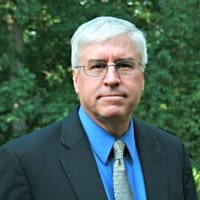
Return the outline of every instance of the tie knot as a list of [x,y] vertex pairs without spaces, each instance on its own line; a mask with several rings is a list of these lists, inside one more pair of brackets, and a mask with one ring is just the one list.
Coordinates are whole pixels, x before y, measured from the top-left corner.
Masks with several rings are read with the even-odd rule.
[[124,150],[125,146],[124,142],[121,140],[116,140],[113,146],[114,158],[115,160],[119,159],[123,159]]

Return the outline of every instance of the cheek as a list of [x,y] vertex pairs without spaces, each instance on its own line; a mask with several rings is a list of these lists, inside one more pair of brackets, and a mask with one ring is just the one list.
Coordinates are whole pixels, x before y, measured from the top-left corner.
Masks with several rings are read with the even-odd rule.
[[140,90],[144,90],[144,86],[145,82],[144,78],[144,74],[140,74],[136,79],[136,83],[137,83]]
[[140,91],[144,90],[144,85],[145,81],[144,80],[144,76],[142,75],[137,74],[139,75],[137,76],[135,76],[134,79],[130,79],[129,82],[129,87],[130,91],[131,89],[139,92]]
[[83,76],[78,76],[78,77],[74,82],[74,87],[76,92],[79,96],[80,99],[89,99],[95,96],[96,92],[98,91],[98,87],[94,80],[91,80],[87,78],[81,77]]
[[129,85],[127,89],[129,94],[130,99],[134,104],[140,100],[142,93],[144,89],[144,78],[143,80],[140,76],[140,78],[134,79],[134,81],[132,81]]

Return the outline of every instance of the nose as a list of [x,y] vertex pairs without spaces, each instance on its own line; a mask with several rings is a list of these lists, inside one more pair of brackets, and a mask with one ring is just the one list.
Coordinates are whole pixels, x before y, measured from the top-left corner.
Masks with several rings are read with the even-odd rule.
[[104,84],[107,86],[114,87],[118,85],[119,85],[120,81],[120,77],[114,65],[110,65],[107,67],[107,71],[104,77]]

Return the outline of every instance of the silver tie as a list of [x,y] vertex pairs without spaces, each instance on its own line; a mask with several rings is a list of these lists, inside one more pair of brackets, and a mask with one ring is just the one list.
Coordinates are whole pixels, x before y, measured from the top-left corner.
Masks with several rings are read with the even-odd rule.
[[134,200],[128,180],[128,176],[127,176],[123,158],[124,150],[125,146],[124,142],[120,140],[116,140],[113,146],[114,156],[113,176],[113,183],[115,200]]

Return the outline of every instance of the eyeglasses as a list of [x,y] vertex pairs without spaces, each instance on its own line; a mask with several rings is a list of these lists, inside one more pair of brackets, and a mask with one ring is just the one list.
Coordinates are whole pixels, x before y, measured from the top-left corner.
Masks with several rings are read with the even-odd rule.
[[88,65],[84,66],[77,66],[74,68],[84,68],[84,71],[86,75],[93,77],[103,77],[107,73],[108,67],[113,66],[115,67],[115,69],[120,76],[128,76],[139,72],[143,72],[145,70],[145,66],[143,64],[139,63],[132,59],[126,59],[117,61],[113,64],[107,64],[107,62],[103,61],[93,60],[88,63]]

